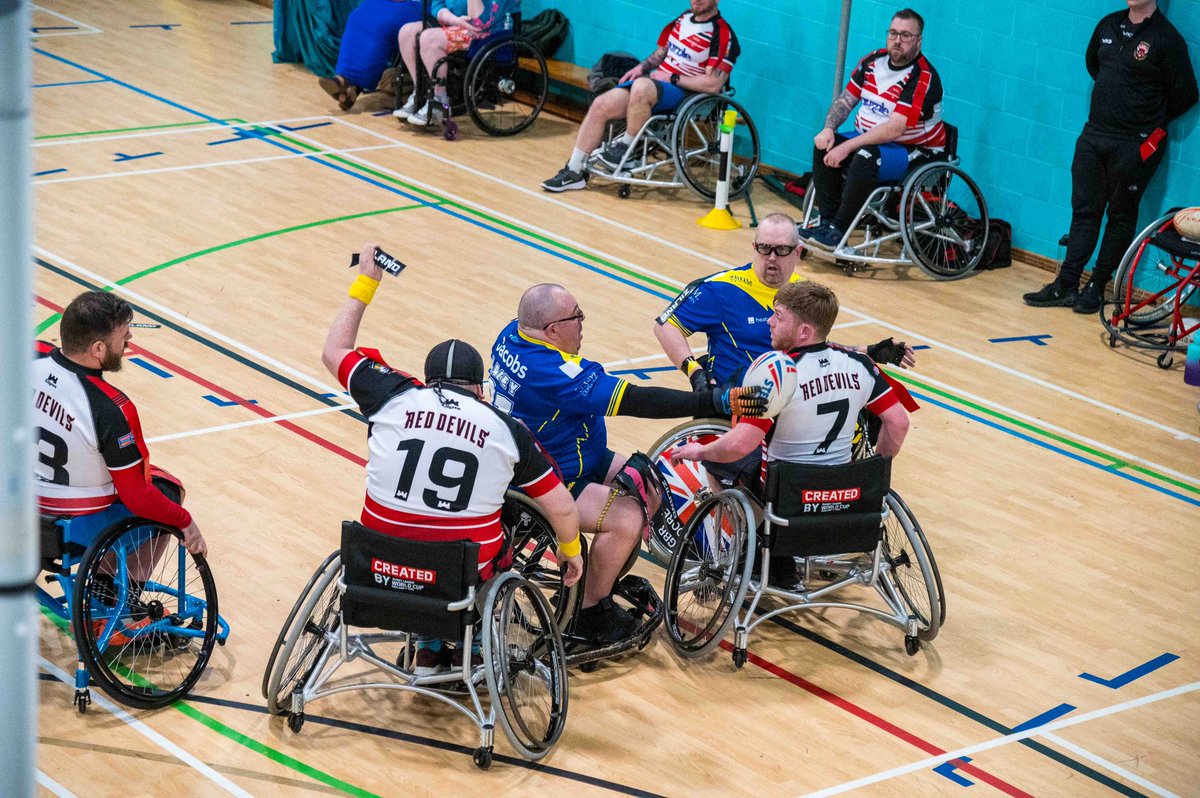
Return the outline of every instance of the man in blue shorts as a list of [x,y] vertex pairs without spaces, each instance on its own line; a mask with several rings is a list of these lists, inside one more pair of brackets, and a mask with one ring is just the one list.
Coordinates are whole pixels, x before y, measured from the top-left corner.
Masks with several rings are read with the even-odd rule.
[[[562,480],[575,497],[582,531],[595,533],[589,551],[585,591],[575,631],[601,642],[615,642],[625,639],[638,628],[633,616],[611,602],[612,589],[621,569],[638,545],[644,528],[660,504],[654,467],[644,455],[619,456],[608,449],[604,416],[623,415],[650,418],[667,418],[714,414],[761,415],[764,403],[758,390],[740,388],[692,392],[629,385],[625,380],[608,375],[601,364],[579,357],[584,315],[573,295],[559,284],[538,284],[525,291],[519,303],[518,317],[499,334],[492,351],[490,375],[494,406],[525,423],[561,471]],[[618,491],[609,486],[615,483],[632,487],[631,491]]]
[[543,190],[556,192],[586,188],[585,171],[588,157],[602,142],[606,126],[610,120],[625,118],[627,131],[597,156],[614,170],[619,166],[633,138],[652,115],[672,112],[689,93],[718,93],[724,87],[740,51],[737,37],[717,9],[717,0],[690,0],[690,10],[668,24],[661,33],[655,53],[623,75],[619,85],[596,98],[591,105],[578,133],[573,151],[566,165],[558,174],[542,183]]

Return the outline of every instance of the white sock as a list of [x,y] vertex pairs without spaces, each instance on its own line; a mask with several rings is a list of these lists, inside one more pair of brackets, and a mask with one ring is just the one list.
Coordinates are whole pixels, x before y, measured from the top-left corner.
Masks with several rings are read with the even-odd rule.
[[574,147],[571,157],[567,164],[567,168],[574,172],[578,173],[582,171],[585,162],[588,156],[588,152]]
[[632,135],[627,131],[617,139],[617,142],[622,143],[629,145],[633,143],[634,139],[633,135]]

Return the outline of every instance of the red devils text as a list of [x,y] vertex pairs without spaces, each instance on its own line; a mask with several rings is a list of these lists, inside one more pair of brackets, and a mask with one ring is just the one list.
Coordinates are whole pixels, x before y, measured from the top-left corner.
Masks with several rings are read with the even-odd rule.
[[463,418],[452,416],[442,412],[424,411],[405,411],[404,429],[422,428],[427,429],[433,429],[455,435],[464,439],[482,449],[490,432],[479,428],[472,422]]
[[823,393],[833,390],[860,390],[859,374],[839,372],[831,374],[822,375],[805,383],[801,383],[798,387],[802,394],[804,400],[808,400]]

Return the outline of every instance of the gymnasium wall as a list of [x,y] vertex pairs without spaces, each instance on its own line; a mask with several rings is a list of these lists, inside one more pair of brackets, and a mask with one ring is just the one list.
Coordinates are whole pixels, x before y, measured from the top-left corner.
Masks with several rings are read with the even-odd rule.
[[[979,182],[993,215],[1013,222],[1015,246],[1052,258],[1061,256],[1057,241],[1068,230],[1070,217],[1070,166],[1074,142],[1086,118],[1091,86],[1082,55],[1098,18],[1124,5],[1116,0],[913,0],[913,7],[926,18],[924,50],[941,75],[946,94],[944,117],[960,128],[960,149],[967,171]],[[812,142],[831,100],[841,2],[837,0],[720,0],[720,10],[736,31],[744,51],[733,74],[737,94],[759,127],[765,164],[798,173],[809,171]],[[642,58],[652,52],[661,26],[687,7],[683,0],[523,0],[526,19],[546,7],[558,8],[569,17],[573,31],[556,58],[591,67],[604,52],[624,50]],[[1171,126],[1168,153],[1142,203],[1144,223],[1172,205],[1200,205],[1200,110],[1194,108]],[[902,2],[854,0],[845,75],[863,54],[883,45],[890,17]],[[1160,7],[1189,42],[1193,67],[1200,67],[1200,0],[1160,0]]]

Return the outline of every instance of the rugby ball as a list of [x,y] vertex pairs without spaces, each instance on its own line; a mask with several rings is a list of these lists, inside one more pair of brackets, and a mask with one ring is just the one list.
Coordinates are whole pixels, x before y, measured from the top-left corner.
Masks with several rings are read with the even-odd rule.
[[1175,228],[1180,235],[1188,239],[1195,241],[1200,241],[1200,207],[1185,208],[1176,213],[1173,220]]
[[786,353],[772,350],[761,355],[753,361],[746,371],[741,383],[742,387],[761,386],[767,388],[767,402],[764,417],[773,418],[778,415],[791,399],[797,387],[798,375],[795,363]]

